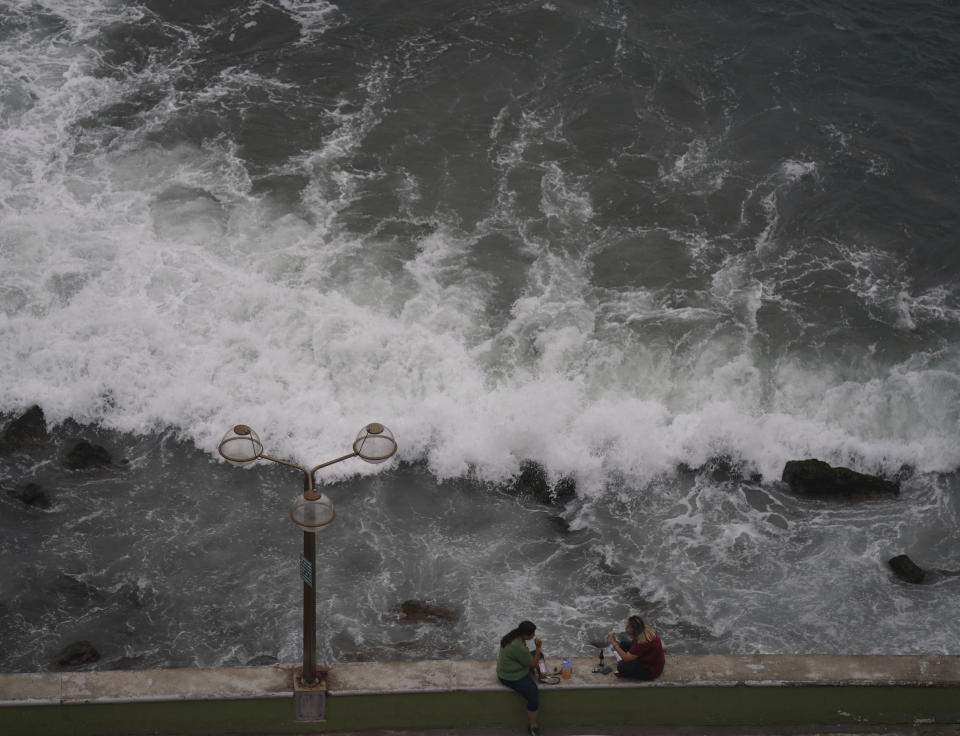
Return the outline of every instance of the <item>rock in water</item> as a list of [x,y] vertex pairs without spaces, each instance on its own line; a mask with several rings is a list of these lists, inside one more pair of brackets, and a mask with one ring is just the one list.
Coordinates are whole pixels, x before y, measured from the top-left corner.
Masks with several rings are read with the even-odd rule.
[[261,666],[274,665],[278,663],[278,659],[272,655],[263,654],[252,658],[246,662],[246,666]]
[[64,466],[72,470],[89,469],[112,465],[112,459],[108,451],[100,445],[94,445],[85,440],[81,440],[73,447],[63,460]]
[[45,416],[39,406],[34,405],[18,418],[10,422],[0,437],[0,454],[6,454],[26,451],[37,445],[47,442],[48,438]]
[[514,479],[512,490],[516,495],[529,496],[541,503],[555,505],[563,505],[576,498],[576,483],[571,477],[563,477],[551,486],[548,481],[546,471],[541,464],[531,461],[525,461],[522,465],[520,474]]
[[394,608],[394,611],[402,615],[409,620],[415,620],[439,622],[449,622],[456,621],[460,615],[460,610],[456,607],[431,604],[421,600],[411,599],[403,602]]
[[54,664],[58,667],[69,667],[78,666],[98,661],[101,655],[89,641],[79,641],[71,644],[58,654],[54,659]]
[[793,492],[800,495],[824,498],[840,498],[845,499],[897,495],[900,489],[899,482],[886,480],[875,476],[859,473],[844,467],[834,468],[825,462],[815,459],[793,460],[786,462],[782,476],[782,481],[787,483]]
[[926,575],[924,570],[917,565],[905,554],[901,554],[890,559],[888,563],[898,577],[903,580],[910,583],[916,584],[923,583]]
[[17,498],[25,504],[29,506],[46,509],[50,508],[52,504],[48,495],[44,489],[38,484],[30,482],[26,484],[15,494]]

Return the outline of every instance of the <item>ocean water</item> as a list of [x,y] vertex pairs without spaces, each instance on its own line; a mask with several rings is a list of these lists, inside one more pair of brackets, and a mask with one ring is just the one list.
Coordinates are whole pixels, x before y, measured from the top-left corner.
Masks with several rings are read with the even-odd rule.
[[[311,465],[342,455],[367,421],[383,421],[399,439],[397,459],[382,467],[346,460],[317,474],[338,515],[318,539],[320,655],[323,660],[493,656],[499,637],[524,617],[536,621],[549,654],[587,656],[593,632],[619,629],[629,613],[640,613],[661,631],[668,652],[958,652],[960,577],[941,574],[916,587],[894,579],[885,561],[904,552],[928,570],[960,571],[960,215],[960,7],[946,0],[682,2],[466,0],[409,2],[0,0],[0,413],[5,423],[35,403],[45,411],[52,440],[42,452],[0,460],[0,671],[42,671],[71,640],[92,640],[105,668],[233,664],[300,659],[300,541],[286,510],[302,486],[296,472],[264,462],[240,471],[218,459],[216,443],[238,421],[255,427],[270,454]],[[779,480],[785,461],[809,457],[903,480],[900,497],[848,505],[794,498]],[[509,492],[526,461],[541,464],[551,481],[575,480],[576,498],[551,506]],[[65,471],[59,459],[78,437],[107,446],[116,465],[104,471]],[[461,609],[455,624],[405,621],[393,608],[410,597]],[[25,507],[13,493],[26,480],[42,483],[54,502],[48,510]]]

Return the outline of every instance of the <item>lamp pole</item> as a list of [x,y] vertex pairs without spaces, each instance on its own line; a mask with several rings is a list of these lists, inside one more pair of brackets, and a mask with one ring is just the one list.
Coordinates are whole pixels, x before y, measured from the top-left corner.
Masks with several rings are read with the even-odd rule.
[[370,423],[361,430],[354,442],[352,452],[308,469],[296,463],[265,454],[259,436],[248,425],[238,424],[226,433],[218,446],[219,454],[235,465],[245,465],[259,458],[300,470],[304,477],[302,495],[289,510],[292,521],[303,529],[303,555],[299,565],[303,582],[303,664],[300,676],[300,684],[307,687],[317,685],[316,648],[316,531],[332,522],[335,517],[335,511],[329,499],[316,488],[314,476],[317,471],[330,465],[355,457],[374,464],[385,462],[396,452],[397,444],[392,433],[380,423]]

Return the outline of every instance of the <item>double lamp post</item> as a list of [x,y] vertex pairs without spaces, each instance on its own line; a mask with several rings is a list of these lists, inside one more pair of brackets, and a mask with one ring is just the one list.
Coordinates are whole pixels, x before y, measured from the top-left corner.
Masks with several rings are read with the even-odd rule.
[[353,443],[353,452],[309,468],[266,454],[259,436],[248,425],[238,424],[226,433],[218,446],[219,453],[227,460],[236,465],[245,465],[258,459],[264,459],[300,470],[303,474],[303,492],[290,509],[290,517],[295,524],[303,529],[303,555],[300,561],[300,572],[303,583],[303,663],[299,684],[308,688],[318,685],[316,661],[316,532],[335,519],[335,511],[328,497],[315,487],[314,475],[321,468],[355,457],[374,464],[386,461],[396,453],[397,444],[391,431],[379,423],[370,423],[360,431]]

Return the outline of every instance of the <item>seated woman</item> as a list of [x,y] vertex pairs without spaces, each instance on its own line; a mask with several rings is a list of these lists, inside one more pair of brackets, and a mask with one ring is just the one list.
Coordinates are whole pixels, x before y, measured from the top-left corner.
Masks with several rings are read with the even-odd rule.
[[607,634],[607,642],[611,644],[621,659],[617,664],[617,676],[643,680],[653,680],[661,675],[665,664],[665,659],[661,640],[652,627],[645,624],[639,616],[633,615],[626,621],[626,633],[632,638],[619,644],[611,634]]
[[[537,722],[539,703],[539,691],[531,672],[536,671],[538,661],[542,656],[542,641],[534,636],[536,628],[531,621],[522,621],[517,627],[506,634],[501,640],[496,670],[498,678],[502,684],[514,690],[527,700],[528,727],[530,736],[540,736],[540,731]],[[534,639],[535,651],[531,653],[526,644],[530,639]]]

